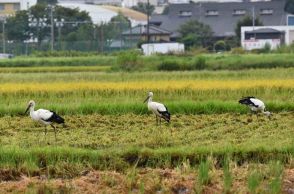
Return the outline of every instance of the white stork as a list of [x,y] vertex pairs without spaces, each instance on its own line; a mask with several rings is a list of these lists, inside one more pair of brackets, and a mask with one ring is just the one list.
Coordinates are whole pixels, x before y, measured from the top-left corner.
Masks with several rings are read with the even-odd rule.
[[254,97],[250,96],[246,97],[245,97],[239,100],[239,103],[247,106],[251,109],[252,112],[260,112],[266,115],[267,116],[271,116],[271,113],[270,112],[265,110],[265,106],[264,102]]
[[166,106],[162,104],[157,102],[152,102],[153,92],[149,92],[147,97],[144,102],[148,101],[147,106],[148,106],[148,110],[153,112],[156,116],[156,122],[158,125],[158,118],[160,123],[161,125],[161,118],[162,118],[168,122],[170,122],[170,114]]
[[35,106],[35,102],[32,100],[30,100],[28,104],[28,106],[25,112],[26,114],[29,109],[30,113],[30,118],[31,116],[32,120],[37,121],[45,125],[45,136],[47,133],[47,125],[51,125],[53,127],[55,135],[55,142],[56,140],[56,127],[52,124],[55,123],[60,124],[64,123],[64,119],[58,115],[53,111],[51,111],[43,109],[39,109],[35,111],[34,110]]

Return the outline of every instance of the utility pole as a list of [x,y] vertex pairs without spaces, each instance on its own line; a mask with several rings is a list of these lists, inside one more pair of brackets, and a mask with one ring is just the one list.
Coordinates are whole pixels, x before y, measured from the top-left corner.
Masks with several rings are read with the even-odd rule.
[[[253,5],[252,10],[252,20],[253,32],[255,29],[255,8]],[[254,38],[256,38],[256,34],[254,32]]]
[[2,21],[2,34],[3,48],[3,53],[6,53],[6,45],[5,30],[5,21],[6,23],[5,17]]
[[255,23],[255,8],[253,5],[252,10],[252,19],[253,29],[254,31]]
[[51,51],[55,50],[54,49],[54,24],[53,13],[53,9],[54,9],[53,5],[50,5],[50,13],[51,27]]
[[150,43],[149,28],[149,23],[150,9],[150,5],[149,0],[147,0],[147,43]]
[[101,25],[100,30],[100,52],[103,53],[104,52],[104,48],[102,47],[104,47],[104,43],[103,30],[103,25]]

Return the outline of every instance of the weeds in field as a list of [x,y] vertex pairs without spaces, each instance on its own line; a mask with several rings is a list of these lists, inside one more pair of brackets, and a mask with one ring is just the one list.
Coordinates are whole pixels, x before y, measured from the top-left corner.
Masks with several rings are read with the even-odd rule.
[[280,161],[274,161],[269,164],[270,171],[269,172],[269,173],[272,177],[272,179],[269,184],[269,190],[271,194],[277,194],[281,193],[282,185],[283,172],[284,168]]
[[203,187],[211,183],[211,177],[209,173],[211,166],[210,160],[205,160],[200,163],[198,169],[198,183],[195,188],[195,191],[198,193],[203,193]]
[[252,172],[251,173],[248,178],[248,184],[247,182],[249,192],[250,194],[254,194],[258,193],[257,190],[262,181],[262,175],[259,171],[255,170]]
[[223,170],[223,175],[224,179],[223,177],[224,184],[223,189],[224,187],[224,193],[230,193],[233,181],[232,172],[231,174],[230,165],[230,161],[229,157],[227,157],[224,159]]

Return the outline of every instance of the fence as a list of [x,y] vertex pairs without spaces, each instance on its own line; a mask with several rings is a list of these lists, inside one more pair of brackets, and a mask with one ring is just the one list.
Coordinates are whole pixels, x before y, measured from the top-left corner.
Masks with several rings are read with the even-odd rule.
[[[89,52],[110,52],[127,49],[133,48],[137,48],[137,46],[138,40],[119,40],[107,41],[103,43],[96,41],[88,40],[90,41],[62,41],[58,42],[58,41],[54,43],[54,50],[61,51],[67,51],[69,50]],[[44,41],[46,42],[38,43],[13,42],[6,42],[5,47],[5,53],[8,53],[16,55],[28,55],[35,51],[49,51],[51,50],[51,46],[50,41]],[[0,44],[0,53],[3,53],[4,49],[3,48],[4,44]]]

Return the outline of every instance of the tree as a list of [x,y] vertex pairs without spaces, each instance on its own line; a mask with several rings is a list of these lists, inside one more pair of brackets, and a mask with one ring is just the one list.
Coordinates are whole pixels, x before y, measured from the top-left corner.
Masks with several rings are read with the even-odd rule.
[[120,38],[118,37],[122,34],[121,33],[130,28],[130,22],[127,17],[125,17],[122,13],[118,13],[118,15],[111,18],[110,22],[107,24],[102,26],[104,27],[103,31],[105,32],[105,38],[110,39]]
[[28,15],[26,11],[18,11],[14,17],[11,17],[7,18],[6,28],[6,32],[7,39],[12,40],[18,40],[23,41],[29,39],[29,32],[28,19]]
[[[49,28],[51,24],[50,17],[50,10],[46,4],[37,4],[32,7],[27,11],[20,11],[16,12],[15,16],[11,17],[7,19],[6,30],[7,38],[10,40],[19,41],[23,41],[29,39],[30,37],[37,38],[39,45],[43,39],[50,39],[51,32]],[[54,14],[54,18],[59,20],[62,18],[68,22],[77,22],[92,21],[87,12],[82,11],[77,10],[79,9],[72,9],[59,6],[55,6]],[[82,39],[86,39],[82,36],[89,36],[92,29],[88,27],[93,25],[90,23],[88,24],[81,24],[73,26],[72,24],[65,24],[62,28],[62,34],[67,34],[72,36],[71,32],[78,32],[77,38]],[[42,23],[47,25],[38,26],[38,22],[35,26],[29,26],[29,16],[37,20],[41,18],[47,18],[47,20],[42,22]],[[57,31],[58,31],[57,27],[54,27],[54,34],[58,35]],[[55,39],[59,38],[55,35]],[[66,39],[66,36],[63,37]]]
[[139,2],[137,5],[138,6],[134,6],[131,8],[137,11],[141,12],[145,14],[147,14],[149,10],[149,16],[150,15],[154,12],[155,8],[154,5],[149,4],[149,6],[149,8],[147,3],[146,3]]
[[289,13],[294,14],[294,0],[287,0],[285,5],[284,10]]
[[179,30],[178,30],[181,35],[182,38],[181,39],[182,41],[188,48],[194,46],[199,46],[206,47],[210,44],[212,39],[213,33],[210,27],[210,26],[207,25],[197,21],[198,20],[190,20],[185,23],[181,25]]
[[[240,42],[241,36],[241,27],[246,26],[253,26],[253,20],[251,16],[248,15],[244,17],[238,21],[235,29],[235,32],[238,42]],[[255,26],[262,26],[263,24],[260,20],[259,18],[255,18]]]

